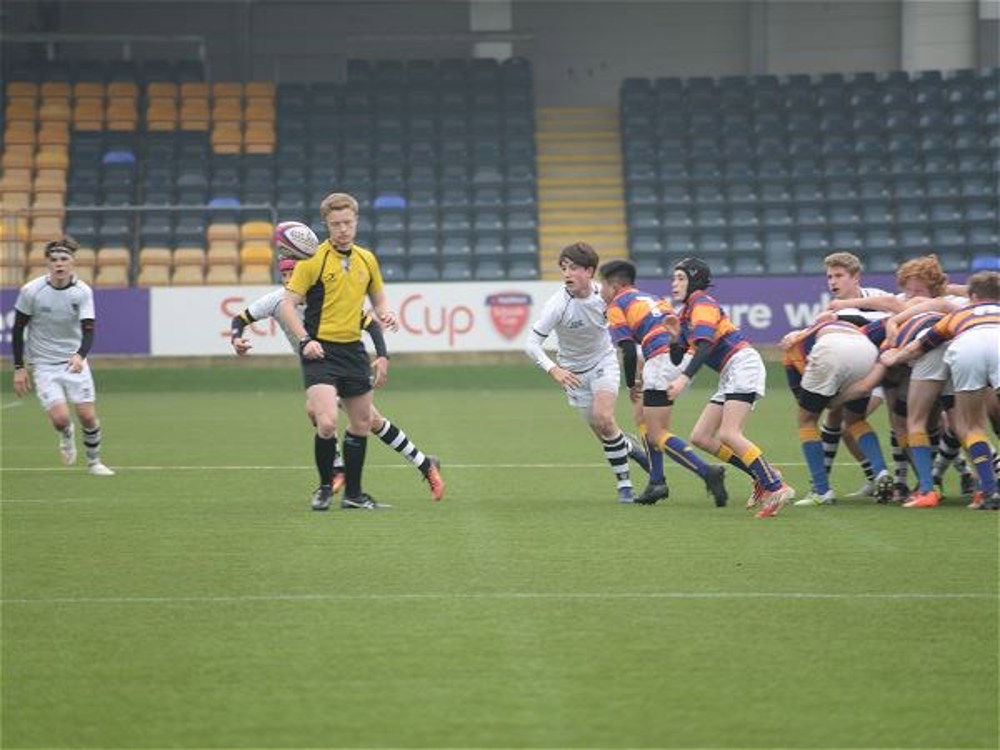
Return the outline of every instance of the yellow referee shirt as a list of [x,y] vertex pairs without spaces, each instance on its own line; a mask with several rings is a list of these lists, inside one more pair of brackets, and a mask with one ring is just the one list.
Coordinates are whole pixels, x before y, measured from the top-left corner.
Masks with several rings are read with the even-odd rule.
[[364,301],[367,295],[380,292],[384,285],[377,259],[371,251],[354,244],[348,253],[341,253],[327,240],[321,243],[312,257],[297,263],[287,287],[292,291],[303,296],[305,300],[304,325],[309,335],[315,339],[341,343],[355,342],[361,339],[361,324]]

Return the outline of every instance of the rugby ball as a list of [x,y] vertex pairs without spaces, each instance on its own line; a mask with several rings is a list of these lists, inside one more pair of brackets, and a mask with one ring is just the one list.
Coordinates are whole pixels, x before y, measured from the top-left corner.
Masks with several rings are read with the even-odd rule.
[[275,227],[273,237],[273,245],[280,256],[301,259],[309,258],[314,254],[319,244],[318,238],[310,227],[300,222],[294,221],[279,222]]

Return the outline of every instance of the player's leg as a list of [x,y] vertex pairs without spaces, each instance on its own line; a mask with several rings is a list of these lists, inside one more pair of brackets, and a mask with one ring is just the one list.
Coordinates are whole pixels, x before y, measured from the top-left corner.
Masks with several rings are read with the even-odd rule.
[[349,423],[345,432],[343,449],[345,469],[345,486],[342,507],[354,508],[359,507],[372,508],[376,505],[372,499],[362,491],[362,478],[367,446],[367,436],[371,429],[372,415],[372,392],[370,387],[364,392],[349,395],[343,382],[341,382],[342,401]]
[[430,485],[432,498],[437,501],[443,497],[445,486],[439,472],[439,463],[436,458],[425,454],[411,440],[403,429],[394,424],[388,419],[372,404],[371,409],[371,433],[384,443],[401,455],[418,469]]
[[[819,423],[825,404],[829,402],[829,397],[804,390],[800,392],[797,424],[800,446],[810,477],[811,491],[795,503],[797,507],[832,504],[835,496],[830,487],[828,474],[825,463],[825,446],[821,439]],[[840,419],[843,412],[838,409]]]
[[986,392],[987,386],[976,390],[956,391],[956,406],[961,416],[960,422],[965,428],[965,433],[962,437],[964,446],[979,479],[979,490],[982,494],[979,498],[979,507],[992,508],[991,503],[996,499],[997,489],[997,482],[992,463],[993,454],[987,436]]
[[61,377],[65,372],[64,368],[57,369],[38,366],[33,370],[35,393],[53,428],[59,435],[59,449],[62,462],[67,465],[76,463],[77,453],[75,441],[75,431],[68,403],[68,398]]
[[[633,414],[633,420],[637,428],[642,446],[646,454],[649,467],[648,471],[649,479],[647,487],[663,485],[666,490],[666,480],[664,470],[663,454],[653,449],[649,435],[649,431],[645,420],[643,398],[642,394],[637,398],[632,398],[630,393],[630,404]],[[660,500],[667,496],[668,492],[660,497]],[[657,489],[655,494],[661,492]]]
[[102,432],[95,405],[96,393],[90,368],[85,363],[83,369],[78,373],[67,373],[61,376],[69,402],[75,404],[75,410],[80,423],[89,473],[96,476],[111,476],[115,473],[102,463],[101,456]]
[[904,507],[934,507],[941,501],[934,487],[934,446],[937,441],[931,439],[930,432],[931,419],[945,384],[947,372],[943,362],[943,350],[939,349],[928,353],[913,363],[907,389],[907,414],[906,418],[907,440],[918,482],[916,492],[904,503]]
[[338,395],[336,387],[331,383],[316,383],[306,388],[307,412],[315,425],[314,448],[314,459],[319,478],[319,487],[314,496],[312,506],[314,510],[327,510],[331,503],[334,466],[337,453],[337,419]]
[[827,474],[831,473],[842,437],[842,412],[840,406],[827,410],[825,417],[820,428],[820,436],[822,444],[824,468]]
[[628,464],[630,447],[630,443],[617,424],[614,413],[618,390],[611,391],[606,388],[594,389],[590,394],[590,403],[586,407],[581,404],[579,408],[584,409],[589,426],[601,443],[605,457],[615,475],[619,502],[630,503],[634,501],[634,491]]

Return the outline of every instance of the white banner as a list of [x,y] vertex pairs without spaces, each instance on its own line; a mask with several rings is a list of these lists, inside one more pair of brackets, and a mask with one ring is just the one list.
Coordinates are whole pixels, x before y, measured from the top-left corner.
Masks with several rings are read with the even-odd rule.
[[[459,284],[431,283],[422,284],[398,283],[386,285],[386,292],[400,322],[399,332],[385,332],[389,352],[482,352],[523,350],[527,330],[549,297],[561,287],[561,281],[544,282],[479,282]],[[233,353],[229,341],[231,320],[254,300],[270,291],[273,287],[155,287],[150,290],[151,354],[160,356],[224,355]],[[253,342],[253,354],[289,354],[289,343],[274,320],[266,320],[247,327],[245,335]],[[554,336],[547,344],[555,345]]]

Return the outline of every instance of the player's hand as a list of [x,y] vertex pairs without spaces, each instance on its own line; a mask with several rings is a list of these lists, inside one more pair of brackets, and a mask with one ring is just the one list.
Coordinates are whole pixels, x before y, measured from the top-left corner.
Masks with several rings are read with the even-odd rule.
[[629,395],[630,401],[634,404],[640,403],[642,399],[643,387],[641,382],[637,381],[634,385],[629,388]]
[[379,314],[378,318],[381,324],[385,327],[394,332],[398,331],[398,320],[394,311],[388,310]]
[[672,401],[677,399],[682,392],[683,392],[690,382],[690,378],[686,374],[681,374],[667,385],[667,397]]
[[305,344],[301,349],[302,358],[313,360],[319,360],[324,358],[324,351],[322,345],[314,339],[312,339]]
[[14,369],[13,378],[13,387],[15,395],[19,398],[24,397],[32,389],[31,379],[27,369],[24,368]]
[[901,351],[898,349],[890,349],[881,353],[879,357],[880,362],[887,367],[892,367],[899,363],[902,355]]
[[574,373],[557,366],[548,371],[551,377],[564,388],[577,388],[580,384],[580,380]]
[[77,353],[75,353],[69,358],[67,369],[69,373],[78,373],[82,372],[84,359]]
[[245,356],[253,346],[246,338],[233,338],[231,341],[233,347],[236,354],[240,356]]
[[387,382],[388,374],[388,359],[384,357],[377,357],[373,363],[374,376],[373,385],[376,389],[381,387]]
[[800,331],[796,330],[788,333],[783,337],[779,343],[780,348],[784,351],[787,351],[793,347],[798,343]]
[[829,302],[827,306],[827,310],[834,311],[838,311],[844,309],[848,306],[844,300],[833,299]]

